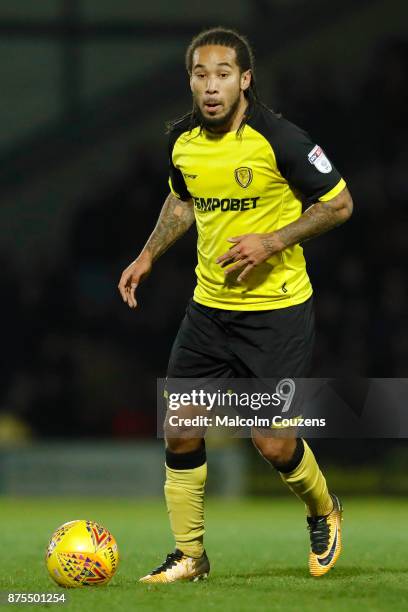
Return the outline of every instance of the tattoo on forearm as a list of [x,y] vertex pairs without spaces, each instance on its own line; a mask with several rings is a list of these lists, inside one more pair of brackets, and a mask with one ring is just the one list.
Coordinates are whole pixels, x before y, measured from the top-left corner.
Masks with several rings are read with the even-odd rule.
[[154,260],[161,256],[168,248],[190,228],[194,221],[194,210],[191,201],[184,202],[175,197],[173,194],[169,194],[164,204],[155,228],[154,229],[146,244],[145,249],[150,252]]
[[331,229],[337,225],[337,220],[333,210],[324,203],[318,203],[310,208],[295,222],[290,224],[279,230],[279,234],[283,242],[287,245],[291,245],[317,236]]
[[273,239],[272,236],[268,235],[263,235],[261,238],[262,245],[268,255],[271,255],[275,253],[275,244]]
[[350,198],[351,204],[345,204],[345,198],[349,190],[345,190],[346,193],[341,194],[329,202],[318,202],[306,210],[298,220],[278,230],[279,236],[286,247],[291,246],[297,243],[304,242],[310,239],[318,236],[340,225],[346,221],[348,217],[349,206],[353,206]]

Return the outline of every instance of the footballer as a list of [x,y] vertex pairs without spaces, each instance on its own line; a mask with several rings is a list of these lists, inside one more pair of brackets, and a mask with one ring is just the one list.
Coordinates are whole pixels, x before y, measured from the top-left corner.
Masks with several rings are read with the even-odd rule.
[[[253,52],[246,38],[232,29],[214,28],[196,35],[187,49],[186,61],[193,101],[191,112],[171,124],[169,135],[170,192],[165,201],[155,228],[140,254],[122,273],[119,288],[123,300],[133,309],[137,305],[135,291],[159,257],[195,223],[197,230],[197,284],[172,348],[167,373],[168,378],[264,378],[307,377],[310,371],[314,337],[313,297],[301,243],[333,229],[351,218],[353,203],[346,183],[322,149],[306,132],[266,107],[258,98],[255,81]],[[210,565],[204,546],[204,498],[207,469],[205,439],[166,436],[166,477],[164,491],[175,547],[161,565],[140,579],[144,583],[169,583],[180,580],[196,580],[208,576]],[[323,576],[335,565],[341,551],[341,529],[342,509],[339,499],[331,491],[309,445],[300,437],[278,437],[253,427],[252,438],[257,451],[278,471],[283,482],[304,505],[310,537],[309,569],[312,576]]]

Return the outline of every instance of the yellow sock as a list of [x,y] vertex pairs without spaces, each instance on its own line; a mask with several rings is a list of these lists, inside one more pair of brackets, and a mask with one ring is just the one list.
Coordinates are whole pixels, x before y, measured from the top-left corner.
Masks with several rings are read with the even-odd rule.
[[282,479],[287,485],[306,505],[307,514],[310,516],[320,516],[329,514],[333,507],[333,503],[328,491],[326,481],[317,463],[313,453],[304,439],[304,453],[300,464],[292,471],[288,473],[280,473]]
[[204,518],[204,492],[207,473],[207,462],[197,467],[190,469],[171,469],[166,465],[165,497],[172,531],[176,541],[176,547],[189,556],[197,558],[203,554]]

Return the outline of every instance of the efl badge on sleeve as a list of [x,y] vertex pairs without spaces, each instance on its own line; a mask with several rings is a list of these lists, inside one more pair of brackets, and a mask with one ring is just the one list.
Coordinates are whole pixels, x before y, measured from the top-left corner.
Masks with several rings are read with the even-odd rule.
[[235,178],[238,184],[243,188],[247,188],[250,184],[252,182],[253,174],[252,169],[248,167],[241,167],[237,169],[235,169],[234,175],[235,173]]
[[332,166],[330,162],[319,145],[316,145],[310,152],[308,155],[308,159],[311,164],[315,166],[318,171],[322,173],[330,173],[332,170]]

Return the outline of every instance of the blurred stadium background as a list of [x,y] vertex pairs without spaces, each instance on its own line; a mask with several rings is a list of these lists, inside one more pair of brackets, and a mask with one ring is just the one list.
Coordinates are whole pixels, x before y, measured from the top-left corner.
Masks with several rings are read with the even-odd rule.
[[[190,100],[183,55],[190,38],[202,28],[214,25],[233,26],[247,34],[256,52],[258,81],[264,101],[309,131],[329,152],[349,184],[355,203],[355,215],[348,225],[305,245],[316,294],[318,334],[315,376],[405,377],[408,367],[406,253],[408,140],[406,114],[408,106],[408,8],[405,0],[223,0],[180,0],[143,3],[127,0],[2,0],[0,11],[2,94],[0,98],[0,280],[2,319],[2,366],[0,370],[0,493],[7,495],[106,495],[149,496],[161,494],[163,473],[162,443],[156,440],[155,378],[164,375],[170,347],[194,284],[194,231],[167,252],[139,292],[140,307],[135,313],[123,305],[116,288],[121,271],[138,252],[154,224],[167,191],[165,121],[188,111]],[[337,493],[404,494],[408,493],[408,446],[405,440],[317,441],[313,443]],[[209,491],[219,495],[287,494],[246,440],[241,440],[211,449]]]

